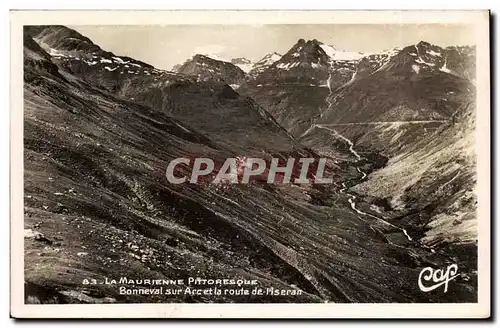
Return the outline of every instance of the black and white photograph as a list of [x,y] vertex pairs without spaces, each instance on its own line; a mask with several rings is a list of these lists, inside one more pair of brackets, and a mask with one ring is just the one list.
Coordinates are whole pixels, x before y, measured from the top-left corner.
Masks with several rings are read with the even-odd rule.
[[[16,25],[21,67],[14,71],[20,82],[17,109],[21,122],[18,130],[20,166],[11,174],[18,182],[19,216],[12,214],[12,233],[19,237],[21,266],[17,275],[21,285],[13,291],[25,306],[83,305],[110,305],[183,304],[314,304],[321,305],[390,303],[480,305],[481,284],[489,284],[489,273],[480,271],[481,262],[489,266],[489,182],[489,116],[488,11],[470,11],[471,20],[410,20],[402,12],[399,20],[382,23],[380,19],[343,19],[338,23],[312,19],[307,22],[262,19],[235,23],[169,20],[137,20],[135,24],[95,23],[91,19],[59,20],[26,20]],[[489,315],[489,309],[476,313],[465,311],[454,316]],[[426,17],[425,10],[410,17]],[[479,255],[481,242],[486,256]]]

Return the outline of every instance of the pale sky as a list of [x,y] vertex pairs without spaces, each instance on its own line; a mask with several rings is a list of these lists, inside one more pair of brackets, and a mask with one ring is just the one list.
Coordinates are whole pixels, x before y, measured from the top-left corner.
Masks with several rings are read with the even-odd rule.
[[422,40],[439,46],[460,45],[475,45],[474,34],[470,26],[462,25],[429,24],[423,25],[398,25],[394,24],[380,25],[320,25],[159,25],[142,26],[138,25],[116,26],[68,26],[88,37],[102,48],[117,55],[128,56],[143,61],[161,69],[171,69],[173,65],[181,63],[197,53],[215,55],[225,58],[245,57],[255,62],[270,52],[286,53],[301,37],[306,40],[314,39],[346,51],[376,52],[417,43]]

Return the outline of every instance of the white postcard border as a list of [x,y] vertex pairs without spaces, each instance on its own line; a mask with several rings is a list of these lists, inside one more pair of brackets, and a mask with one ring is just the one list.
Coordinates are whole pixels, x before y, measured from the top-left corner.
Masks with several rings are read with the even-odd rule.
[[[18,318],[485,318],[490,316],[490,207],[490,90],[489,11],[417,11],[413,10],[397,11],[115,11],[11,11],[11,181],[11,226],[11,315]],[[475,29],[477,44],[477,107],[476,128],[478,220],[478,303],[420,304],[395,303],[391,304],[179,304],[144,304],[24,305],[23,168],[23,38],[22,25],[46,25],[44,24],[81,25],[134,25],[207,24],[469,24]]]

